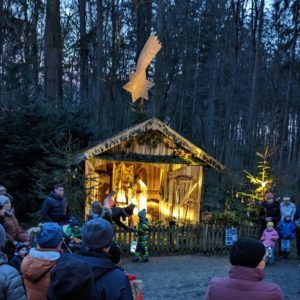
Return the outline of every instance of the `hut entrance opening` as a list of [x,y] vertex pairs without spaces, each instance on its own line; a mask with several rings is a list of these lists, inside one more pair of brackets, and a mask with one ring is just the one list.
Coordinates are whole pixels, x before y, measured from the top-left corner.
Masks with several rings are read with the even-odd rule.
[[86,210],[87,215],[92,201],[96,201],[103,203],[104,198],[112,191],[116,191],[115,201],[117,206],[126,206],[133,203],[137,206],[132,220],[135,225],[138,223],[137,211],[144,208],[147,210],[147,215],[151,222],[156,224],[160,223],[167,224],[174,219],[178,224],[195,223],[199,221],[203,166],[192,166],[180,164],[145,163],[105,160],[94,158],[86,160],[86,189],[87,193]]

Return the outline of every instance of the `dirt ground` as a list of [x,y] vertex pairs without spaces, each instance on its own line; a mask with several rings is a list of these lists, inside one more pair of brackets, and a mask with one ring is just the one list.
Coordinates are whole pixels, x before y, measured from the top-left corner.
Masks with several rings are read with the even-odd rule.
[[[147,300],[170,299],[174,300],[195,299],[204,299],[204,297],[209,280],[215,276],[226,276],[230,265],[227,257],[198,256],[180,256],[158,257],[151,257],[149,263],[131,263],[129,258],[124,259],[124,266],[127,271],[138,276],[143,282],[143,299]],[[288,260],[278,260],[275,265],[266,267],[266,280],[279,284],[286,300],[300,300],[300,268],[299,266],[300,260],[294,259]]]

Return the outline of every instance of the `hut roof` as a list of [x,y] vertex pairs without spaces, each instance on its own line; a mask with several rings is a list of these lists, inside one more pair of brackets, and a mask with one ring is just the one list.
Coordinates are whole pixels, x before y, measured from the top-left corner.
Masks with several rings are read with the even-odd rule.
[[98,156],[107,151],[115,147],[124,142],[128,142],[134,138],[150,131],[157,131],[170,139],[177,145],[189,152],[193,157],[201,161],[205,166],[209,166],[221,172],[225,171],[225,166],[219,162],[200,148],[195,145],[168,126],[156,118],[152,118],[139,124],[122,131],[116,135],[101,142],[95,146],[86,150],[81,158],[82,159],[87,159]]

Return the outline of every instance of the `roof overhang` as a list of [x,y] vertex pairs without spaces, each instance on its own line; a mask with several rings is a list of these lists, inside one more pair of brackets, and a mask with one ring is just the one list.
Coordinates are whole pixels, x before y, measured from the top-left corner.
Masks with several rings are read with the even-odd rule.
[[200,159],[203,163],[203,165],[209,166],[213,168],[218,171],[223,172],[225,171],[225,166],[219,162],[200,148],[195,145],[168,126],[156,118],[152,118],[148,120],[135,126],[129,128],[112,137],[105,140],[101,142],[95,146],[86,150],[80,157],[81,160],[86,160],[98,156],[125,141],[129,141],[129,140],[146,132],[150,130],[156,130],[160,132],[171,139],[177,144],[183,148],[188,151],[196,158]]

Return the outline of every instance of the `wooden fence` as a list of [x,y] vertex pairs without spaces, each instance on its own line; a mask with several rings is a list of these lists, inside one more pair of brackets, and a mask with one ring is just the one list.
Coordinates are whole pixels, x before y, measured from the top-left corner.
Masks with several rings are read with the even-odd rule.
[[[225,225],[205,223],[201,223],[197,225],[178,226],[171,228],[167,226],[159,226],[151,227],[149,233],[149,251],[150,255],[186,254],[197,253],[204,253],[209,254],[226,253],[230,247],[225,245],[225,233],[226,227]],[[126,231],[120,228],[116,228],[116,239],[124,253],[129,253],[131,241],[134,241],[134,233]],[[248,237],[259,238],[259,228],[256,226],[242,226],[238,228],[238,237]]]

